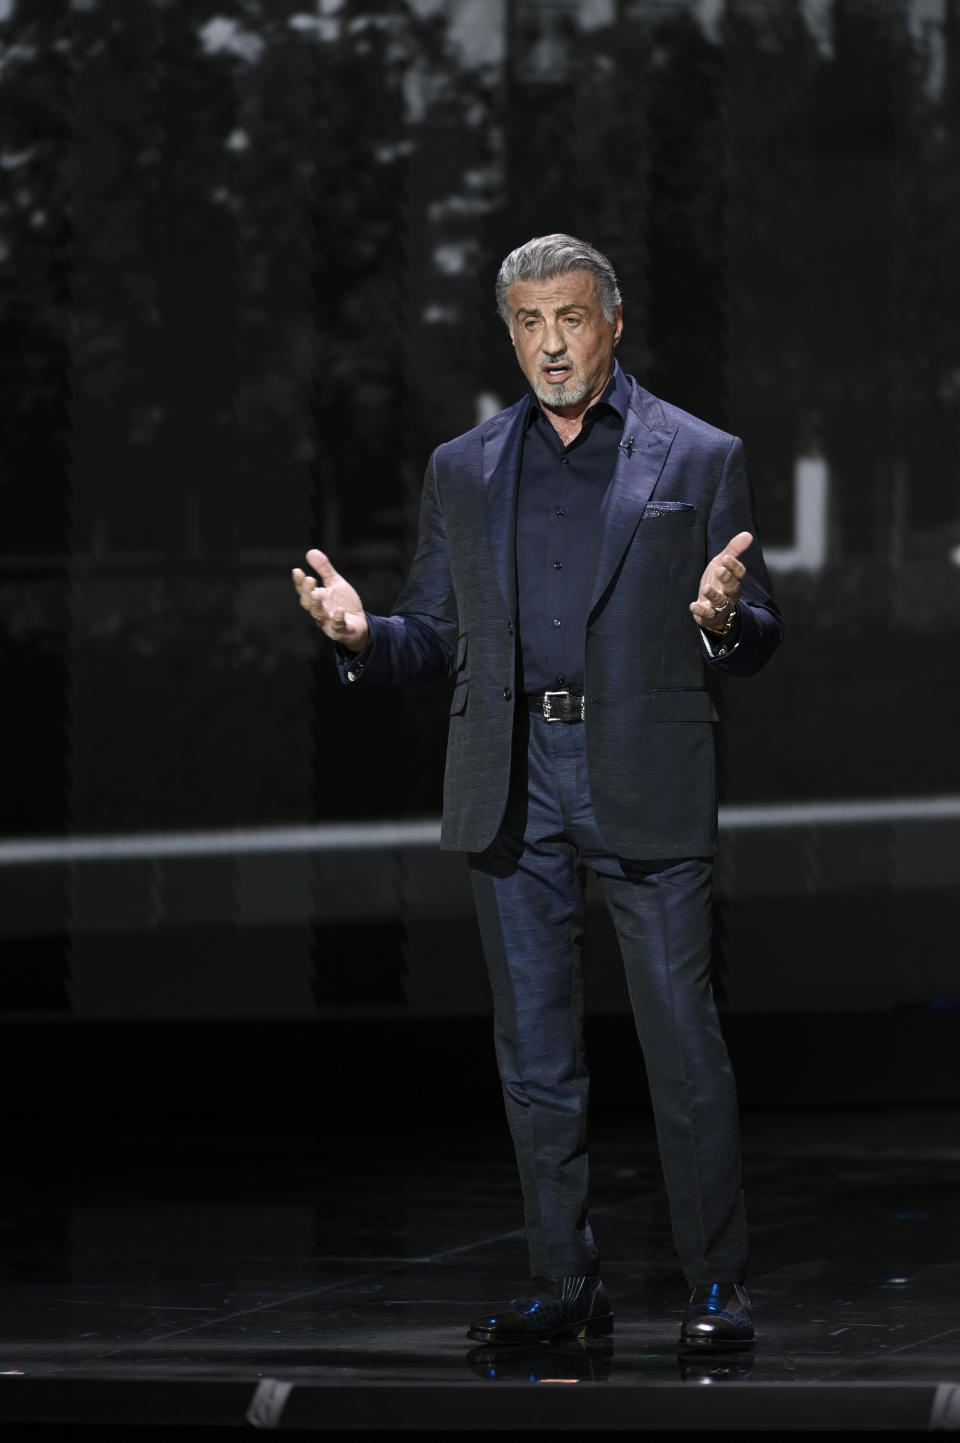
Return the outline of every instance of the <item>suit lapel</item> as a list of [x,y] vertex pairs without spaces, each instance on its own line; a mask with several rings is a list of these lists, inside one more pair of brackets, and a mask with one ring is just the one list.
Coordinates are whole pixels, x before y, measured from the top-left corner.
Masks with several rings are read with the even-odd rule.
[[634,533],[660,475],[677,429],[667,421],[662,408],[656,398],[641,390],[634,382],[615,469],[603,506],[595,579],[589,605],[591,612],[607,587]]
[[488,538],[496,576],[510,616],[514,615],[516,608],[516,513],[520,458],[527,402],[522,401],[489,422],[489,429],[481,430],[482,452],[482,471]]

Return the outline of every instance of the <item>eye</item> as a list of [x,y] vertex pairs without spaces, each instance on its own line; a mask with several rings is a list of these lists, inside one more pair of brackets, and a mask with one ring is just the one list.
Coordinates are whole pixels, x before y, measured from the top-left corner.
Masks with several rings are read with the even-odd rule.
[[536,318],[530,317],[525,319],[523,323],[524,328],[529,331],[535,328],[538,323]]
[[580,324],[581,318],[577,315],[571,314],[566,317],[566,319],[568,326],[574,327]]

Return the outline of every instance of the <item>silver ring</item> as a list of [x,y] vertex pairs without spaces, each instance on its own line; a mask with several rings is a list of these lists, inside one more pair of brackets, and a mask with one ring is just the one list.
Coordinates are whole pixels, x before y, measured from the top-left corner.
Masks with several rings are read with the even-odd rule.
[[714,606],[715,612],[722,612],[729,608],[731,603],[728,597],[722,604]]

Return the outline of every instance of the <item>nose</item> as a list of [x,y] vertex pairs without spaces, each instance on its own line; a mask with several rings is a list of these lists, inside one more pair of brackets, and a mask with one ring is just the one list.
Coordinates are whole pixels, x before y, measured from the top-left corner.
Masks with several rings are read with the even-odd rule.
[[552,325],[548,323],[543,333],[542,349],[547,357],[559,357],[566,351],[566,342],[561,330],[556,324]]

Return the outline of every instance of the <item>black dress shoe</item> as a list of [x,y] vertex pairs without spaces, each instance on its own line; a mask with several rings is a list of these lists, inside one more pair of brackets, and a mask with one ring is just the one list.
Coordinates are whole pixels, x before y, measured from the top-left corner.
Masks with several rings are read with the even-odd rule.
[[467,1332],[469,1338],[488,1344],[545,1342],[561,1336],[602,1334],[612,1332],[613,1318],[606,1289],[598,1277],[553,1277],[539,1276],[532,1279],[529,1294],[511,1301],[502,1308],[473,1318]]
[[719,1280],[698,1285],[692,1290],[681,1329],[680,1342],[681,1349],[722,1351],[746,1348],[752,1345],[755,1337],[749,1300],[742,1285],[731,1280]]

